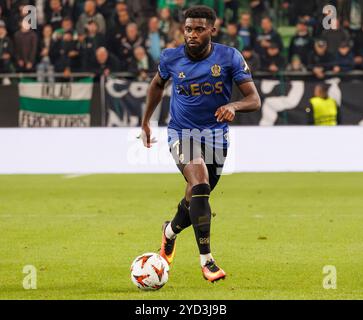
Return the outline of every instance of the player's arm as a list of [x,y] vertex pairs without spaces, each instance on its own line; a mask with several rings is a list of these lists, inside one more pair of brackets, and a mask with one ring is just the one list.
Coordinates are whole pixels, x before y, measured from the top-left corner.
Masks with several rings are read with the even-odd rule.
[[150,140],[151,134],[150,124],[150,120],[156,108],[162,99],[163,93],[167,80],[162,79],[158,72],[152,80],[148,89],[146,103],[146,110],[142,122],[142,139],[145,147],[150,148],[152,141]]
[[243,113],[258,111],[261,107],[261,101],[257,90],[253,81],[247,81],[249,82],[244,82],[238,85],[239,90],[240,90],[244,97],[244,98],[238,101],[232,102],[217,109],[215,114],[218,122],[226,122],[224,121],[230,122],[234,120],[236,112],[245,112]]

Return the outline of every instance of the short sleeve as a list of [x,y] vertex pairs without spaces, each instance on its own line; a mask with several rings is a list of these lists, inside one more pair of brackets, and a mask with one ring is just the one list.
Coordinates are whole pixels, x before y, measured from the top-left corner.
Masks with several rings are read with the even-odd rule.
[[232,76],[235,83],[239,85],[240,84],[244,82],[252,81],[252,78],[250,70],[242,55],[238,50],[234,49],[233,51],[232,64]]
[[160,76],[163,80],[168,80],[170,77],[170,73],[168,69],[166,61],[165,50],[161,52],[159,65],[158,66],[158,72]]

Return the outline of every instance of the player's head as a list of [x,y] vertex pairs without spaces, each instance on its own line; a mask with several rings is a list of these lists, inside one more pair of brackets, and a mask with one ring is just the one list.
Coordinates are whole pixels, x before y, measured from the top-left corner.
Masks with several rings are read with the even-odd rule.
[[204,51],[211,41],[211,37],[215,30],[216,14],[214,10],[206,6],[194,6],[188,9],[187,9],[184,15],[185,20],[184,25],[184,36],[186,45],[189,51],[194,54],[197,54]]

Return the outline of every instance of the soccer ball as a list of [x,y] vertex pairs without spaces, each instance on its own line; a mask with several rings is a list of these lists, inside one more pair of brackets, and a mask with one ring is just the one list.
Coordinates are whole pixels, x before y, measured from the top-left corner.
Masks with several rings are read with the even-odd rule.
[[158,254],[154,253],[144,253],[136,258],[133,262],[131,266],[131,279],[134,284],[140,289],[145,290],[157,290],[164,286],[168,280],[169,268],[167,261]]

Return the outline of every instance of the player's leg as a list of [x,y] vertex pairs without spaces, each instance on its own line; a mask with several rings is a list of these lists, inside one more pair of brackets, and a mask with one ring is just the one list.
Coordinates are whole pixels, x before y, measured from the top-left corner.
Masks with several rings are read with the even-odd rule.
[[[183,230],[187,228],[191,225],[191,222],[189,214],[190,198],[185,197],[178,203],[177,211],[172,221],[171,222],[167,221],[163,224],[163,230],[162,243],[161,247],[160,254],[170,265],[173,260],[175,255],[175,247],[177,234],[178,234]],[[186,195],[188,194],[188,184],[187,186]]]
[[209,183],[211,187],[211,191],[213,191],[217,184],[220,179],[224,165],[225,160],[227,155],[227,148],[223,149],[214,149],[213,151],[207,147],[206,152],[213,152],[213,163],[208,163],[206,164],[207,166],[209,178]]
[[[162,241],[160,251],[159,253],[170,265],[175,257],[176,240],[177,235],[183,230],[191,225],[189,210],[191,195],[191,187],[187,182],[187,187],[185,193],[185,197],[179,202],[175,216],[171,222],[169,221],[164,222],[162,229]],[[183,172],[185,165],[180,159],[182,154],[184,159],[184,154],[182,152],[182,146],[181,142],[177,142],[169,149],[180,171]],[[189,155],[186,155],[186,159],[189,159]]]
[[189,184],[187,183],[185,194],[185,197],[179,202],[176,214],[170,224],[170,234],[169,234],[172,238],[175,234],[175,236],[183,230],[191,226],[191,222],[189,214],[190,201],[191,197],[191,188]]
[[190,214],[190,219],[193,225],[194,231],[200,254],[200,259],[203,275],[208,280],[213,282],[214,281],[224,278],[226,274],[222,269],[217,266],[211,253],[210,244],[211,214],[211,210],[209,200],[211,189],[209,182],[208,170],[203,158],[196,158],[185,166],[183,173],[191,187]]

